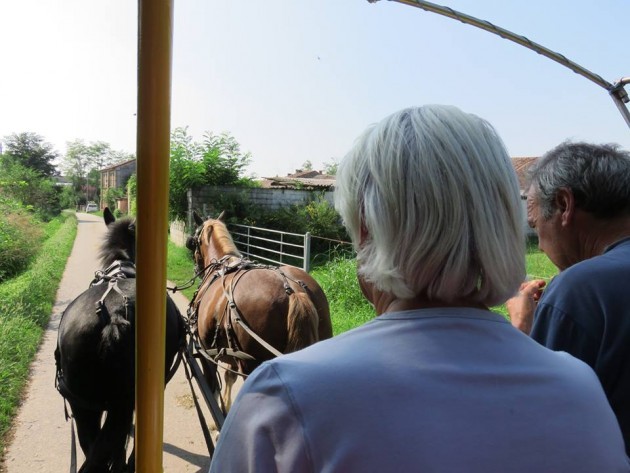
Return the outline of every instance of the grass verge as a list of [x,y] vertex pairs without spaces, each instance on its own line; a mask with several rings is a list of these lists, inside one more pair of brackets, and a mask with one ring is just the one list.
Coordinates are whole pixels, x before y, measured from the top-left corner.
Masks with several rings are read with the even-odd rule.
[[44,328],[49,319],[56,296],[57,289],[76,236],[77,224],[76,215],[72,212],[66,212],[44,226],[44,233],[47,238],[43,243],[34,261],[24,273],[0,285],[0,452],[4,451],[7,431],[15,414],[28,378],[30,364],[38,348]]

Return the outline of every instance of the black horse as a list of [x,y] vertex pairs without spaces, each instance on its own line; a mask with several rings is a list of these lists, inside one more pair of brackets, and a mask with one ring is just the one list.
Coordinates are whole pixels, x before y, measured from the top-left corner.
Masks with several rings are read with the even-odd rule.
[[[104,212],[104,219],[108,229],[100,254],[103,271],[98,271],[89,288],[70,303],[61,319],[55,356],[57,367],[57,387],[69,404],[77,426],[79,441],[86,458],[79,471],[83,473],[106,472],[131,472],[135,470],[134,454],[126,460],[126,449],[133,422],[135,387],[135,221],[128,218],[117,220],[107,207]],[[173,301],[167,295],[166,320],[166,382],[184,339],[184,324],[181,315]]]

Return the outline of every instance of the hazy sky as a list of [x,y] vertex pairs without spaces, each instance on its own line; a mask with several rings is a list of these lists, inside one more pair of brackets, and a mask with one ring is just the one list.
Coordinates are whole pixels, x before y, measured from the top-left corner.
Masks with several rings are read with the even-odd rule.
[[[172,100],[172,127],[185,126],[200,141],[204,131],[229,131],[253,158],[249,173],[259,176],[285,175],[310,160],[316,169],[344,155],[364,127],[405,106],[438,103],[452,104],[488,120],[498,129],[512,156],[537,156],[567,138],[616,143],[630,149],[630,131],[605,90],[565,68],[522,47],[462,23],[398,3],[383,0],[373,5],[363,0],[176,0]],[[137,1],[128,0],[0,0],[0,138],[12,132],[33,131],[42,135],[63,154],[66,142],[76,139],[108,141],[114,149],[135,152],[136,109]],[[537,0],[521,1],[477,0],[445,0],[436,2],[500,25],[554,50],[612,82],[630,74],[630,44],[627,24],[630,8],[628,0]]]

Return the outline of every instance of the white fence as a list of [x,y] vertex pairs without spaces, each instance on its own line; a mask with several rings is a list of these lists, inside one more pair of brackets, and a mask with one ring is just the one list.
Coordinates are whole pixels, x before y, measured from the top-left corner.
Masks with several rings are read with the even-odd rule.
[[[310,268],[310,249],[311,237],[310,233],[302,234],[293,233],[235,224],[228,224],[230,232],[239,251],[252,260],[279,265],[291,265],[299,267],[308,272]],[[177,246],[185,246],[187,237],[185,222],[179,221],[173,221],[170,225],[170,238]]]
[[236,224],[228,224],[231,234],[237,246],[242,253],[251,259],[282,265],[288,264],[303,268],[307,273],[310,269],[310,255],[311,233],[299,234]]

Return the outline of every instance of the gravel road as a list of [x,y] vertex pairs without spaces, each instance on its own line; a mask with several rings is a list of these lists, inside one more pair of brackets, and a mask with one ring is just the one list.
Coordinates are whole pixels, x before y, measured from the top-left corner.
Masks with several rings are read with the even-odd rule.
[[[69,471],[70,459],[70,424],[65,421],[62,399],[54,387],[55,368],[54,353],[60,317],[68,303],[86,289],[99,266],[98,249],[106,228],[102,217],[78,212],[78,233],[57,294],[57,299],[39,351],[31,367],[31,378],[12,431],[10,440],[0,467],[0,472],[13,473],[58,472]],[[163,463],[165,472],[206,472],[209,466],[209,458],[182,365],[165,390],[164,453]],[[178,292],[173,299],[184,314],[189,301]],[[77,441],[80,465],[83,460]]]

